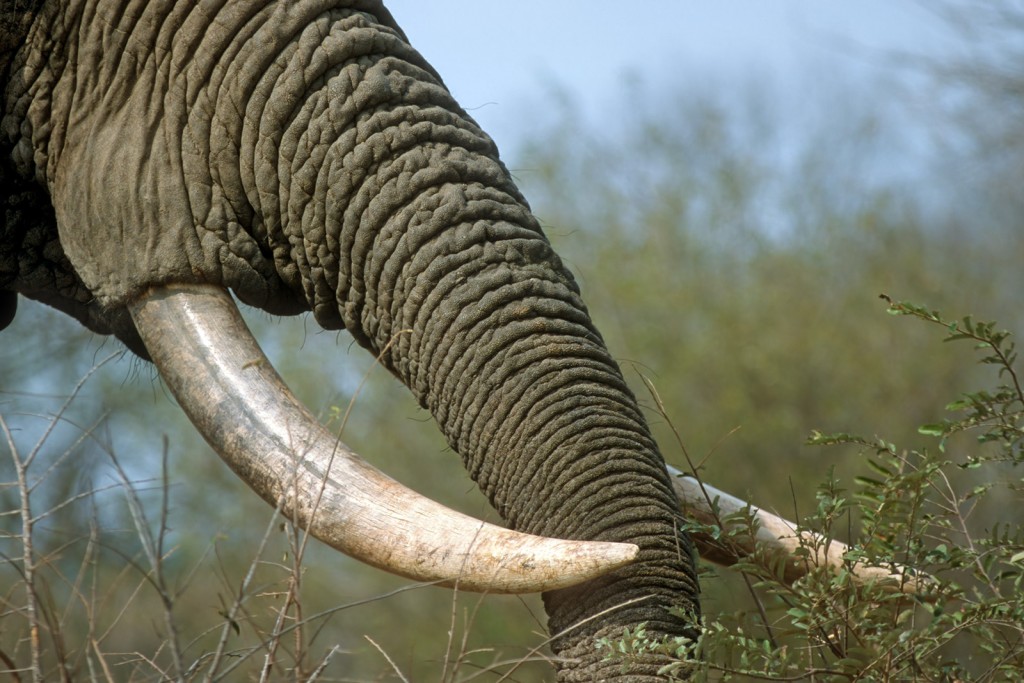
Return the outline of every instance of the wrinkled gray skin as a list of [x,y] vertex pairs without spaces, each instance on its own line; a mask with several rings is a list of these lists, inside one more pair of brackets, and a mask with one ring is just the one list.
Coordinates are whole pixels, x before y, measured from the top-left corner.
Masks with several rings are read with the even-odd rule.
[[602,662],[593,640],[647,622],[649,634],[690,634],[697,592],[693,561],[662,460],[637,405],[589,318],[574,280],[553,251],[502,163],[492,141],[458,105],[382,6],[374,1],[297,0],[292,2],[135,0],[7,0],[0,11],[0,62],[4,92],[0,168],[5,215],[0,242],[0,326],[13,317],[17,292],[57,307],[97,332],[115,334],[137,354],[146,355],[124,306],[153,284],[200,281],[230,287],[241,301],[280,315],[310,310],[325,329],[345,329],[383,361],[432,414],[471,474],[511,528],[547,536],[632,542],[641,546],[641,560],[596,581],[544,595],[552,634],[631,599],[647,598],[598,617],[554,641],[555,652],[570,661],[560,666],[560,681],[654,680],[661,661],[654,656],[623,674],[620,663]]

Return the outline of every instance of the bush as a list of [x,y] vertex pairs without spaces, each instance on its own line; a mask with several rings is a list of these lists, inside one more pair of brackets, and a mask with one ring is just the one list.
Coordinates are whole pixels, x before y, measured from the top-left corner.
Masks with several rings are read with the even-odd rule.
[[[728,614],[706,614],[699,642],[652,642],[641,628],[598,644],[612,658],[628,659],[638,652],[658,649],[672,651],[679,660],[664,673],[697,671],[698,680],[933,681],[1018,681],[1024,671],[1024,481],[1019,467],[1024,459],[1024,392],[1015,368],[1016,350],[1008,332],[967,317],[954,322],[929,309],[885,298],[893,315],[909,316],[941,328],[948,342],[970,342],[982,353],[981,363],[997,370],[995,387],[964,394],[946,406],[952,416],[920,427],[919,432],[936,440],[933,448],[903,449],[883,438],[814,432],[808,442],[822,447],[854,447],[860,451],[864,471],[847,490],[832,476],[817,491],[817,509],[803,520],[799,530],[816,530],[819,538],[851,537],[846,567],[837,572],[821,567],[789,586],[781,575],[752,562],[736,565],[750,589],[751,608]],[[854,582],[853,563],[903,571],[915,590],[904,591],[887,584]]]

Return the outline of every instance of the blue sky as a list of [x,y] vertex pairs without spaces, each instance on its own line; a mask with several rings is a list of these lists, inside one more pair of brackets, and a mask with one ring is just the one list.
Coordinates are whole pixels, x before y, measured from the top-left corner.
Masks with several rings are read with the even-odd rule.
[[886,80],[899,53],[940,54],[948,47],[948,36],[932,12],[915,0],[862,0],[856,3],[819,0],[735,0],[714,2],[643,0],[627,5],[600,0],[521,1],[501,3],[465,0],[392,0],[386,3],[417,49],[437,68],[457,98],[498,142],[505,156],[530,132],[529,108],[554,84],[570,93],[590,120],[598,119],[628,75],[639,77],[647,88],[691,82],[695,88],[728,88],[749,79],[768,81],[778,91],[798,99],[799,85],[809,74],[835,87],[837,83]]

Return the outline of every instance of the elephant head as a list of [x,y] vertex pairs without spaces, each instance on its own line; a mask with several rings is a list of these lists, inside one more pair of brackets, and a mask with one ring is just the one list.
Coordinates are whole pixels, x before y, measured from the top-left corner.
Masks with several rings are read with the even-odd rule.
[[[54,305],[98,333],[114,334],[138,355],[153,360],[197,428],[250,486],[337,548],[402,574],[483,590],[543,591],[561,680],[656,680],[664,659],[651,653],[629,664],[604,662],[593,641],[645,623],[649,635],[694,635],[698,607],[694,559],[669,476],[639,408],[587,313],[577,285],[549,244],[486,134],[460,107],[377,0],[188,0],[12,0],[0,12],[0,62],[4,95],[0,162],[5,218],[0,236],[0,326],[13,318],[17,293]],[[243,302],[280,315],[310,311],[324,329],[346,329],[408,387],[437,423],[511,530],[482,525],[415,496],[347,452],[289,395],[241,324],[227,289]]]

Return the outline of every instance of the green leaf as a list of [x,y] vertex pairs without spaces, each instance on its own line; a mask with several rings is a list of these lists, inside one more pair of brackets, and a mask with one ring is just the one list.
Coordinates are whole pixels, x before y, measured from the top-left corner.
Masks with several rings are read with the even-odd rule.
[[867,462],[868,466],[877,473],[883,476],[888,477],[892,477],[893,473],[891,470],[875,460],[868,457]]
[[970,399],[966,398],[961,399],[948,403],[945,407],[945,409],[950,412],[963,410],[969,408],[973,403]]

